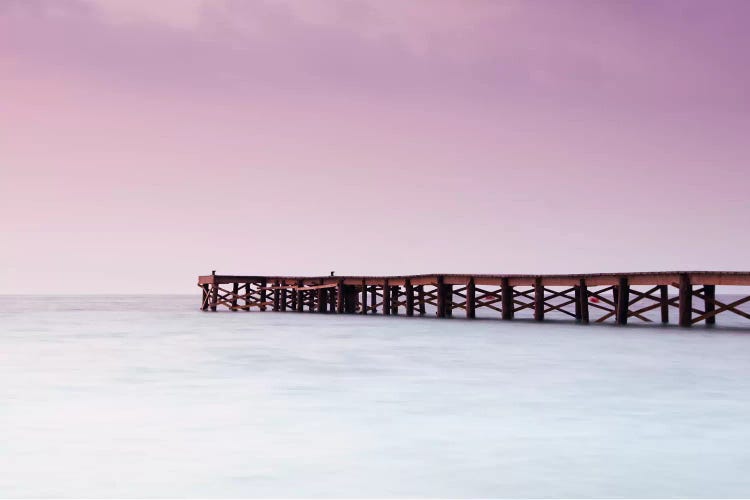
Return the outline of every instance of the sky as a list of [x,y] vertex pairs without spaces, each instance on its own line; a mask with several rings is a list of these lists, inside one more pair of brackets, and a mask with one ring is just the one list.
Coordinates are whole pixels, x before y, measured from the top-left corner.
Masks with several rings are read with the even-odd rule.
[[215,269],[219,274],[360,275],[431,273],[546,273],[675,270],[748,270],[750,131],[750,1],[643,1],[321,0],[0,0],[0,293],[197,293],[196,277]]

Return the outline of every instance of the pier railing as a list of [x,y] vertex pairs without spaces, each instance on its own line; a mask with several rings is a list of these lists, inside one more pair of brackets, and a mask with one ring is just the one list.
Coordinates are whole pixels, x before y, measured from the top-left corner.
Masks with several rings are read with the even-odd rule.
[[535,320],[542,321],[548,313],[558,313],[582,324],[610,322],[624,325],[629,321],[670,323],[670,309],[676,309],[677,324],[686,328],[696,323],[714,324],[718,314],[732,314],[750,320],[750,314],[739,306],[750,301],[750,289],[742,288],[743,294],[738,298],[719,300],[716,296],[716,286],[750,287],[750,272],[695,272],[652,272],[609,274],[532,275],[440,274],[377,277],[367,276],[335,276],[311,277],[216,275],[199,276],[198,284],[202,289],[201,309],[215,311],[220,307],[235,311],[309,311],[322,313],[402,315],[411,316],[433,314],[440,318],[452,317],[457,310],[469,318],[476,318],[478,309],[508,321],[518,314],[531,312]]

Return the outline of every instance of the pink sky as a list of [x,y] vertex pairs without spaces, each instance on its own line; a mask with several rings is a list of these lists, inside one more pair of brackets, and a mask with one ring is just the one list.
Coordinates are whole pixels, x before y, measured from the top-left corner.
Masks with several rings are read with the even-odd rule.
[[260,274],[389,274],[433,272],[534,273],[698,269],[748,270],[750,132],[750,2],[625,1],[460,1],[0,0],[0,293],[195,292],[195,275],[210,272]]

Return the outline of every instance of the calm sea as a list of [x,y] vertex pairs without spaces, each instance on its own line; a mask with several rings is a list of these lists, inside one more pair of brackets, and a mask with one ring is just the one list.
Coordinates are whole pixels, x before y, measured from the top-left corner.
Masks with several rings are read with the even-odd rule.
[[588,326],[559,322],[393,318],[281,313],[200,313],[195,296],[0,297],[0,496],[116,497],[231,496],[648,497],[713,497],[750,496],[750,330],[739,329],[740,321],[719,316],[725,327],[691,329]]

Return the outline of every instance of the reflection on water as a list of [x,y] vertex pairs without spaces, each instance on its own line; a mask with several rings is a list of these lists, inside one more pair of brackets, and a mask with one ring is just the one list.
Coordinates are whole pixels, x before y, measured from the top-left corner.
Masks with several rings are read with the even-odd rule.
[[[287,313],[199,313],[193,297],[60,297],[54,298],[0,297],[0,495],[9,496],[441,496],[587,497],[746,496],[750,486],[746,471],[750,463],[750,335],[739,329],[616,328],[552,323],[385,318]],[[720,316],[719,323],[742,325],[730,317]]]

